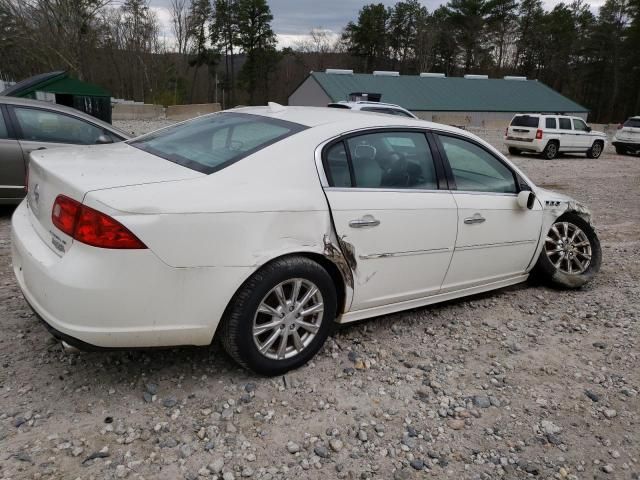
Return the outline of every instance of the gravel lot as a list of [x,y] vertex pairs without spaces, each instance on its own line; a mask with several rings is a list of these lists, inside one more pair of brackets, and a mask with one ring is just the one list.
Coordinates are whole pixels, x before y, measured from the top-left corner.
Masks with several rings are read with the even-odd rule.
[[[0,479],[101,479],[105,478],[188,479],[397,479],[430,478],[478,479],[538,477],[547,479],[640,478],[640,335],[640,159],[606,154],[598,161],[571,156],[549,162],[524,156],[514,159],[539,185],[570,194],[591,207],[603,245],[603,267],[595,281],[583,290],[562,292],[526,284],[459,301],[379,318],[338,329],[314,363],[280,378],[265,379],[241,370],[217,347],[138,352],[64,354],[29,310],[16,286],[10,264],[10,208],[0,211]],[[127,122],[126,129],[149,130],[148,122]]]

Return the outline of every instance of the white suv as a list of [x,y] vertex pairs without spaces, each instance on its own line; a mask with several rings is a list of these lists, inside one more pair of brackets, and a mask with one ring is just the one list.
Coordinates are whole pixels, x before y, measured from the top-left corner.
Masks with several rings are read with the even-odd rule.
[[335,108],[349,109],[370,112],[388,114],[412,118],[418,118],[407,110],[397,105],[393,104],[370,101],[341,101],[336,103],[330,103],[327,107]]
[[512,120],[510,126],[506,129],[504,141],[511,155],[517,155],[523,152],[530,152],[541,153],[544,158],[553,159],[560,153],[586,153],[588,158],[599,158],[606,144],[606,133],[594,131],[580,118],[562,115],[534,114],[516,114]]
[[617,131],[613,138],[612,143],[615,147],[616,153],[623,154],[640,153],[640,116],[636,116],[630,118],[618,127]]

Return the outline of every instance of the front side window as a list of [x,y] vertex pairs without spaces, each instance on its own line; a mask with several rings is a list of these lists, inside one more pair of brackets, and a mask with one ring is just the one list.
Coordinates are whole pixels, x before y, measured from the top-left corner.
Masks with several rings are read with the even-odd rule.
[[572,130],[571,121],[569,118],[559,118],[559,128],[562,130]]
[[545,125],[546,128],[549,129],[557,129],[557,123],[556,118],[546,118]]
[[331,186],[351,186],[357,188],[416,189],[434,190],[438,188],[434,162],[429,145],[424,134],[416,132],[379,132],[349,138],[330,147],[325,153],[325,167],[327,168]]
[[4,139],[8,138],[8,132],[4,119],[2,110],[0,110],[0,139]]
[[221,113],[198,118],[158,131],[131,141],[130,145],[191,169],[208,174],[212,173],[287,137],[306,129],[303,125],[257,115],[234,113]]
[[588,131],[588,128],[586,124],[583,120],[577,119],[573,119],[573,121],[574,129],[578,131]]
[[458,190],[463,191],[491,192],[500,193],[516,193],[517,189],[514,176],[511,170],[494,156],[479,146],[463,139],[441,135],[440,139],[453,174]]
[[520,127],[537,128],[539,124],[539,116],[522,115],[518,115],[512,119],[511,126],[516,127]]
[[104,133],[103,129],[82,120],[67,115],[40,109],[15,107],[14,111],[22,133],[22,139],[29,141],[85,145],[97,144],[98,140]]

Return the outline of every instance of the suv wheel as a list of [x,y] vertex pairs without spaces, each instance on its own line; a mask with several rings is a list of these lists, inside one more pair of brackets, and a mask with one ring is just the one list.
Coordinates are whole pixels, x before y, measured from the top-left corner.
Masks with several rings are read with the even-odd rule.
[[552,141],[548,142],[542,153],[542,156],[546,159],[550,160],[555,158],[558,154],[559,144],[555,141]]
[[587,158],[595,159],[599,158],[603,150],[603,143],[600,141],[595,141],[592,146],[587,152]]
[[521,150],[518,149],[513,147],[509,147],[508,150],[509,154],[514,155],[519,155],[521,154]]

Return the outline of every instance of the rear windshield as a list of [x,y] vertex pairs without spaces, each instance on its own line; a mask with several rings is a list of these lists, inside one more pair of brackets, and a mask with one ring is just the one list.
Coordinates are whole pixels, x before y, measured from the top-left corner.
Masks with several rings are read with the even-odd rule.
[[639,119],[631,118],[633,119],[628,119],[624,124],[625,127],[638,128],[640,128],[640,119]]
[[210,174],[287,137],[306,129],[303,125],[271,118],[249,114],[226,112],[197,118],[153,133],[128,142],[130,145],[183,166],[206,174]]
[[539,117],[535,116],[523,115],[521,116],[515,116],[512,121],[510,126],[524,127],[537,128],[539,123]]

